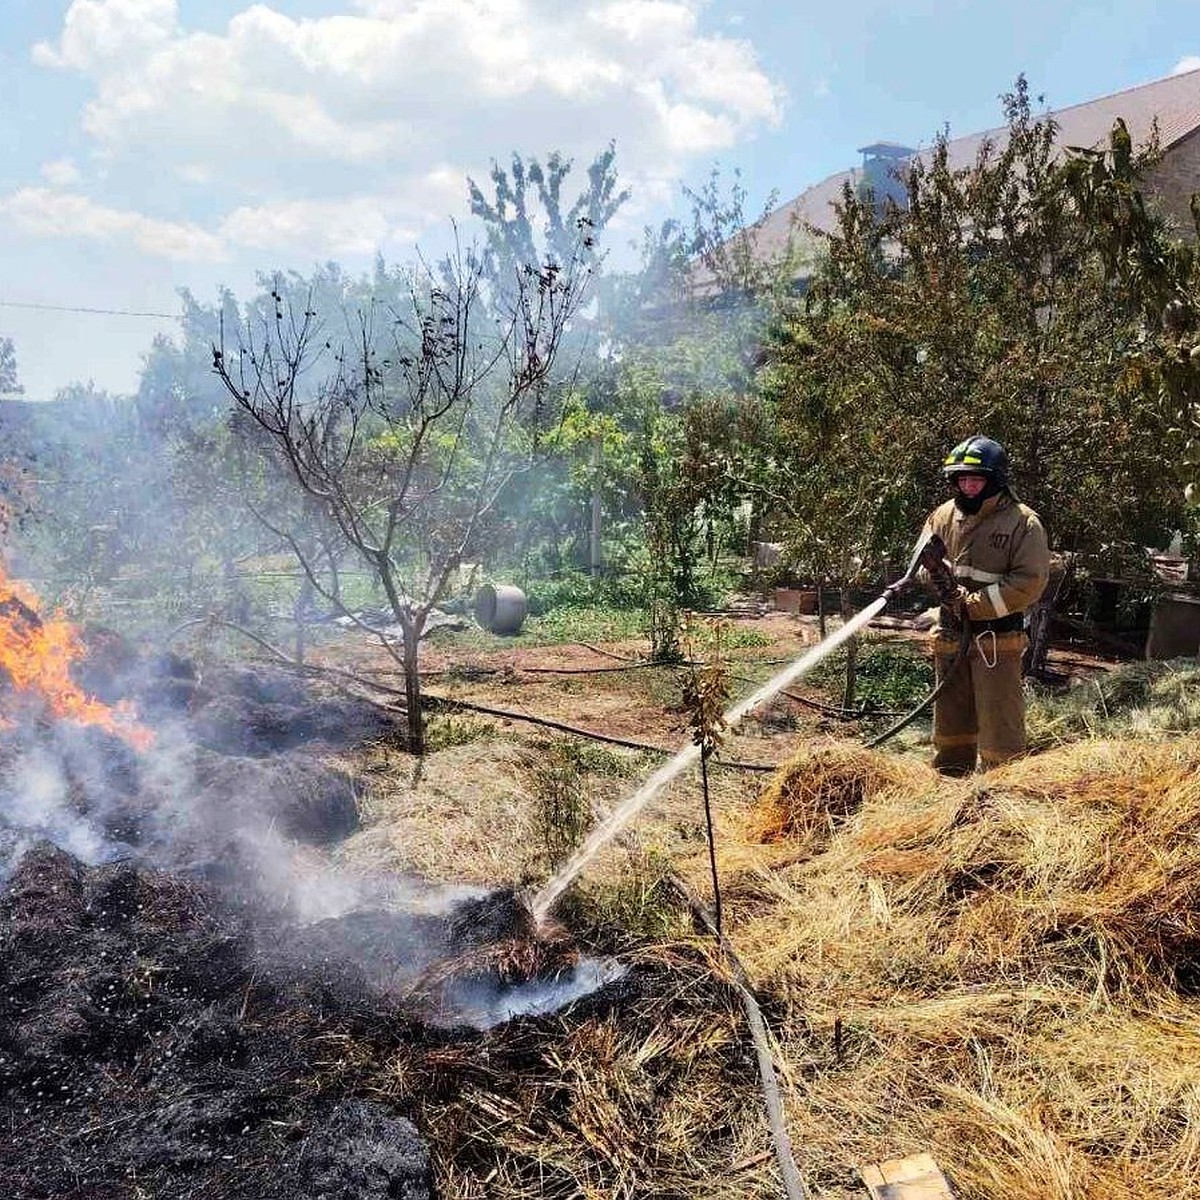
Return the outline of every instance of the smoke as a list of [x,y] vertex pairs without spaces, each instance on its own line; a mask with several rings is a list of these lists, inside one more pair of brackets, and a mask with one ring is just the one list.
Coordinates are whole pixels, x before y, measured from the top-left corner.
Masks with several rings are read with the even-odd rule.
[[[291,680],[274,673],[233,673],[202,686],[196,673],[172,695],[164,691],[164,662],[142,660],[122,644],[123,670],[105,677],[106,700],[132,700],[154,730],[151,742],[136,750],[115,733],[23,704],[18,723],[0,738],[0,874],[9,875],[18,857],[36,840],[46,839],[90,865],[125,858],[168,870],[190,870],[302,922],[338,915],[360,905],[376,888],[331,865],[321,851],[353,832],[358,823],[357,788],[350,776],[323,761],[322,753],[340,744],[326,737],[297,747],[291,729],[308,730],[324,722],[346,743],[366,728],[377,733],[381,721],[366,707],[348,708],[344,701],[309,700]],[[244,694],[252,683],[267,694],[287,694],[291,703],[271,705]],[[394,879],[388,889],[396,900],[405,889]],[[107,635],[106,656],[113,657],[112,635]],[[79,673],[86,676],[96,662],[85,662]]]
[[116,849],[96,820],[75,810],[70,803],[71,785],[58,758],[45,746],[34,746],[19,755],[11,764],[0,793],[0,820],[3,830],[0,840],[0,878],[6,878],[19,859],[34,842],[44,838],[89,864],[95,864],[114,856]]
[[581,958],[566,974],[549,979],[532,979],[509,989],[498,989],[488,984],[466,981],[454,989],[454,1016],[484,1031],[519,1016],[536,1016],[554,1012],[621,980],[627,975],[627,967],[610,959]]
[[125,663],[120,673],[104,675],[106,698],[133,700],[154,738],[136,750],[107,728],[42,716],[9,732],[0,752],[0,874],[9,875],[28,848],[45,839],[91,866],[118,860],[203,880],[250,921],[261,967],[269,978],[292,978],[298,970],[341,987],[362,988],[383,1003],[414,1003],[433,1020],[486,1028],[519,1014],[549,1012],[598,989],[622,974],[611,962],[580,960],[562,930],[541,943],[528,911],[515,893],[435,884],[398,874],[366,875],[338,865],[333,852],[359,826],[356,781],[329,762],[329,751],[355,744],[380,729],[378,713],[368,705],[307,695],[292,677],[272,668],[187,671],[179,660],[141,658],[107,634],[106,654]]

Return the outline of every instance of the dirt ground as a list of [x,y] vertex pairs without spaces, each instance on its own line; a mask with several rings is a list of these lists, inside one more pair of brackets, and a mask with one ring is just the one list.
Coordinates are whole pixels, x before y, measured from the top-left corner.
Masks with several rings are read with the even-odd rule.
[[[341,847],[343,858],[363,870],[408,870],[441,880],[490,886],[505,882],[530,887],[546,877],[546,861],[538,841],[537,810],[546,804],[545,762],[571,733],[515,718],[531,717],[634,745],[607,749],[609,760],[571,780],[585,793],[592,823],[601,819],[665,758],[637,746],[673,753],[689,743],[690,735],[681,699],[683,670],[645,665],[650,649],[646,639],[547,645],[463,645],[452,637],[432,639],[421,647],[421,667],[426,695],[482,706],[514,717],[448,709],[437,709],[429,722],[432,751],[418,768],[396,745],[377,746],[356,762],[364,784],[364,829]],[[841,718],[829,690],[802,679],[729,734],[719,758],[738,765],[713,769],[711,784],[720,820],[736,821],[757,796],[770,771],[810,739],[864,738],[882,727]],[[640,857],[690,849],[701,835],[703,816],[697,772],[691,770],[658,797],[588,873],[605,877],[605,863],[627,873]],[[757,643],[728,650],[735,700],[819,642],[818,618],[778,612],[734,620],[733,641]],[[403,677],[384,649],[354,634],[322,648],[320,660],[400,690]],[[1064,642],[1051,648],[1047,673],[1052,687],[1109,671],[1118,661],[1090,647]],[[929,637],[904,620],[884,618],[868,627],[867,641],[899,641],[923,649]],[[928,717],[896,737],[891,746],[903,754],[929,757]]]

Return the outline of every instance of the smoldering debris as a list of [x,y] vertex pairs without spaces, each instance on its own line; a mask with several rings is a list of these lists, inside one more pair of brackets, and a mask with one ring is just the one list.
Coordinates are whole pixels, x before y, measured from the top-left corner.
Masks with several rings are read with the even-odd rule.
[[344,771],[312,757],[288,756],[265,760],[237,758],[197,750],[193,760],[199,806],[219,824],[232,828],[248,819],[278,828],[285,836],[314,845],[330,844],[344,839],[359,827],[358,790],[354,780]]
[[[90,866],[43,841],[26,852],[0,895],[0,1121],[12,1134],[0,1144],[0,1169],[16,1197],[133,1197],[132,1180],[149,1196],[317,1200],[429,1196],[428,1155],[413,1126],[392,1105],[355,1098],[382,1086],[379,1073],[391,1055],[408,1060],[425,1042],[478,1037],[464,1027],[489,1028],[505,1019],[557,1009],[615,979],[594,964],[583,965],[561,931],[542,964],[545,974],[511,987],[479,970],[464,975],[468,944],[487,959],[486,929],[466,934],[461,906],[440,916],[361,911],[307,926],[288,925],[249,908],[231,908],[222,892],[197,880],[124,862]],[[489,906],[512,908],[514,897],[479,898]]]
[[[262,849],[265,835],[317,845],[331,844],[354,832],[359,822],[357,789],[351,777],[325,760],[328,751],[387,734],[394,726],[387,714],[361,700],[311,694],[302,683],[278,668],[216,668],[204,671],[176,655],[139,656],[124,638],[104,630],[88,632],[87,653],[76,668],[80,679],[101,702],[132,704],[154,731],[153,745],[136,752],[116,731],[40,715],[0,732],[0,875],[30,838],[46,837],[92,863],[131,853],[162,866],[227,859],[231,844]],[[253,865],[240,853],[237,866],[253,876]]]
[[309,979],[337,979],[341,988],[384,998],[428,1024],[444,1027],[469,1026],[483,1030],[515,1017],[556,1011],[623,978],[624,969],[612,960],[581,957],[577,944],[564,928],[551,924],[538,929],[526,902],[511,889],[505,888],[460,901],[442,914],[362,907],[300,927],[262,952],[263,970],[274,976],[289,974],[301,963]]
[[410,1121],[392,1116],[383,1105],[349,1098],[338,1103],[326,1119],[305,1138],[298,1157],[298,1173],[306,1194],[323,1197],[352,1196],[359,1200],[419,1200],[428,1195],[428,1153]]
[[144,659],[113,635],[87,664],[111,704],[133,700],[153,742],[135,752],[117,731],[40,716],[0,735],[0,1120],[11,1134],[0,1146],[0,1167],[10,1195],[61,1200],[158,1196],[315,1200],[429,1196],[429,1155],[412,1125],[379,1095],[378,1062],[431,1038],[461,1038],[516,1016],[560,1009],[615,978],[612,966],[583,960],[564,929],[537,930],[526,904],[511,890],[408,905],[411,882],[351,879],[317,853],[356,829],[359,817],[354,780],[323,757],[324,750],[387,731],[387,717],[356,703],[317,696],[277,671],[250,668],[202,670],[175,656]]
[[388,1034],[389,1022],[361,1006],[359,994],[325,979],[319,1007],[300,1002],[314,982],[296,974],[268,981],[258,967],[248,917],[228,911],[212,891],[177,876],[123,864],[90,867],[43,842],[25,854],[0,899],[0,1118],[10,1135],[0,1141],[0,1165],[9,1195],[32,1198],[149,1195],[356,1200],[360,1197],[429,1197],[428,1155],[413,1126],[384,1106],[328,1099],[329,1094],[352,1094],[357,1075],[328,1063],[329,1039],[354,1038],[371,1047]]

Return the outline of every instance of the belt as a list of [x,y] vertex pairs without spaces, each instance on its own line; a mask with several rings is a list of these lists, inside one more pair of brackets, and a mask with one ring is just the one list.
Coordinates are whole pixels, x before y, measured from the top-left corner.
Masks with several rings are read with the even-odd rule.
[[1015,612],[999,618],[976,620],[970,622],[973,631],[991,631],[998,634],[1003,633],[1022,631],[1025,625],[1025,614],[1021,612]]
[[[997,634],[1023,631],[1025,626],[1025,612],[1014,612],[998,618],[973,620],[969,623],[973,632],[981,632],[990,631]],[[944,607],[941,611],[941,624],[943,629],[956,631],[961,627],[957,618]]]

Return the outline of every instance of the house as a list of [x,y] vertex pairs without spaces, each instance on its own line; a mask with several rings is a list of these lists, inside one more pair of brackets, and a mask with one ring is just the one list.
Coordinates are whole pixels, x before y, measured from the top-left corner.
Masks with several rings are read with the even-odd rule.
[[[1049,113],[1058,126],[1057,141],[1059,147],[1104,148],[1117,117],[1123,118],[1136,146],[1146,145],[1156,127],[1161,161],[1146,178],[1146,188],[1182,233],[1193,234],[1189,205],[1191,194],[1200,191],[1200,68]],[[845,186],[869,185],[877,196],[886,195],[901,201],[904,192],[896,176],[913,155],[921,152],[895,143],[875,142],[858,149],[863,158],[861,167],[833,174],[777,208],[748,232],[757,258],[773,258],[783,253],[795,231],[810,227],[827,233],[836,227],[835,203],[840,201]],[[985,139],[1001,145],[1008,130],[999,128],[952,139],[947,146],[951,168],[965,168],[974,163]]]

